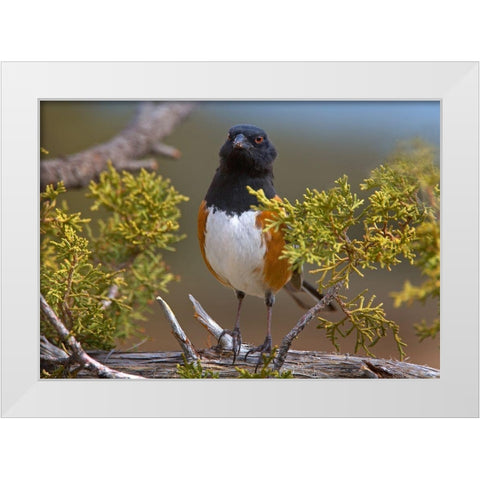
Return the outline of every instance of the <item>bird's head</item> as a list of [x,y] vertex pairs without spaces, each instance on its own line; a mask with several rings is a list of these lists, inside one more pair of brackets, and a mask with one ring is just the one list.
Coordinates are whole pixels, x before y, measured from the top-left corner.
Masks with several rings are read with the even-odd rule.
[[269,140],[264,130],[252,125],[241,124],[231,127],[228,132],[227,139],[221,148],[219,153],[221,158],[221,166],[229,170],[245,172],[254,175],[260,175],[272,172],[272,165],[277,155],[277,153],[273,145]]

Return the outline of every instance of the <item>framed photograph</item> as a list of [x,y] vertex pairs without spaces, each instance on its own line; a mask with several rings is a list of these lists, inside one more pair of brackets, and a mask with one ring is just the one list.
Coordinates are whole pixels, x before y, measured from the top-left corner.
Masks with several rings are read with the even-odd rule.
[[[9,417],[121,417],[395,417],[478,417],[478,64],[474,62],[289,62],[35,63],[3,63],[2,79],[2,415]],[[118,309],[116,349],[139,352],[137,359],[149,352],[183,351],[186,357],[223,341],[225,364],[240,359],[228,368],[246,378],[216,378],[215,369],[164,376],[158,364],[147,371],[146,378],[60,378],[40,368],[40,337],[50,333],[65,342],[81,339],[89,351],[110,349],[107,328],[88,313],[79,328],[64,322],[65,333],[40,327],[39,299],[43,310],[67,294],[57,277],[58,267],[45,252],[39,234],[46,216],[38,192],[59,180],[54,173],[60,169],[67,188],[54,207],[66,199],[71,210],[90,218],[91,241],[104,252],[103,263],[115,258],[122,267],[137,304],[143,306],[141,276],[157,279],[159,300],[141,322],[129,324],[120,297],[102,297],[105,308]],[[314,316],[300,326],[304,313],[318,301],[299,310],[297,293],[282,288],[296,282],[309,296],[320,285],[332,299],[345,282],[327,282],[317,270],[328,261],[314,241],[306,247],[311,254],[299,282],[289,269],[282,281],[277,270],[257,288],[253,272],[270,257],[266,253],[278,232],[258,233],[258,251],[251,255],[250,215],[257,233],[260,215],[242,200],[244,175],[270,199],[277,195],[290,205],[291,233],[306,227],[302,217],[308,213],[316,225],[321,192],[330,192],[325,205],[341,201],[344,211],[349,198],[356,211],[347,217],[373,221],[361,234],[345,232],[332,241],[356,246],[361,253],[368,276],[352,274],[348,294],[338,296],[336,311],[322,313],[323,324]],[[97,159],[120,143],[129,156],[114,155],[120,170],[146,169],[141,188],[149,189],[149,173],[171,183],[171,229],[158,242],[164,250],[149,250],[152,240],[145,241],[147,255],[159,263],[143,260],[130,278],[119,248],[111,251],[113,234],[98,211],[107,212],[111,186],[126,190],[135,177],[99,177]],[[391,185],[382,165],[408,158],[416,168],[402,171],[406,190],[415,179],[424,185],[425,211],[409,213],[425,229],[441,229],[441,249],[434,260],[431,243],[423,266],[437,276],[427,289],[415,266],[409,265],[408,221],[398,230],[390,231],[372,207],[359,214],[376,187],[379,201]],[[261,354],[281,347],[290,334],[291,347],[301,356],[312,350],[324,352],[326,361],[340,369],[350,368],[361,355],[360,374],[329,376],[286,362],[282,370],[296,378],[254,378],[253,371],[264,371]],[[377,242],[374,272],[368,260],[377,230],[382,238],[398,237],[403,263],[397,266],[398,253]],[[190,293],[213,317],[209,335],[194,321]],[[131,203],[125,206],[153,223],[156,206]],[[423,373],[396,379],[389,369],[406,362]],[[365,323],[350,312],[367,303],[377,324]],[[291,259],[302,250],[302,241],[292,235]],[[51,297],[40,295],[40,284],[53,285]],[[118,352],[97,356],[101,367]],[[420,169],[425,158],[437,173]],[[337,275],[346,264],[332,265],[330,273]],[[142,149],[132,133],[141,132]],[[229,236],[231,221],[240,226]],[[138,326],[140,336],[126,335]],[[316,229],[313,238],[328,238]],[[430,235],[439,249],[438,233]],[[201,308],[192,301],[198,319]],[[242,362],[248,352],[254,362]],[[438,302],[439,273],[442,293]]]

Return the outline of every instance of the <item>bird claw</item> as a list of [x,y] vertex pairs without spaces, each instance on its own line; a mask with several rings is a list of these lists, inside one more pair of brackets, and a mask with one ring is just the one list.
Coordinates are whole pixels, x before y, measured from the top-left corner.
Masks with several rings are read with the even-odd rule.
[[257,363],[255,369],[255,373],[256,373],[259,366],[262,362],[262,356],[263,354],[267,355],[271,353],[272,349],[272,340],[271,336],[267,335],[263,344],[253,348],[249,350],[248,351],[245,356],[245,361],[247,361],[247,359],[248,355],[252,353],[259,352],[260,354],[258,358]]
[[227,334],[231,336],[232,340],[232,344],[233,360],[232,364],[234,364],[238,355],[239,355],[242,343],[242,339],[241,335],[240,330],[239,328],[235,328],[232,330],[228,330],[224,329],[220,335],[218,339],[218,344],[220,344],[220,341],[223,336],[223,335]]

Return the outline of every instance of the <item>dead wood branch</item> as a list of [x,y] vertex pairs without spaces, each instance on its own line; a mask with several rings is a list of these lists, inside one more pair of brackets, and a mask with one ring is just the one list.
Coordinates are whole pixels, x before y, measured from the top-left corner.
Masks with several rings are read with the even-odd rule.
[[159,296],[155,298],[160,305],[172,329],[173,334],[179,343],[186,357],[187,361],[194,361],[198,360],[198,355],[189,339],[187,337],[177,320],[173,312],[167,303]]
[[[42,295],[40,295],[40,300],[41,310],[49,322],[57,331],[62,341],[70,348],[71,352],[70,359],[79,364],[86,369],[92,372],[97,376],[103,378],[121,378],[138,379],[143,377],[133,374],[123,373],[107,367],[91,357],[84,351],[81,345],[69,331],[58,317]],[[65,364],[67,360],[60,349],[49,350],[50,361],[51,363],[56,354],[60,359],[58,363]]]
[[[214,321],[197,300],[190,293],[189,298],[193,305],[194,309],[194,317],[215,339],[218,343],[217,349],[231,351],[233,347],[233,341],[231,335],[228,333],[223,333],[224,329]],[[240,349],[239,356],[245,356],[252,347],[251,345],[246,344],[242,344]]]
[[[408,378],[424,379],[441,377],[439,371],[430,367],[392,360],[309,351],[290,350],[287,354],[283,368],[292,371],[294,378],[312,379],[359,378],[367,379]],[[183,352],[114,352],[92,351],[90,355],[111,368],[148,378],[179,378],[176,366],[184,363]],[[239,376],[236,366],[254,371],[256,360],[248,358],[246,363],[243,356],[237,358],[236,364],[232,366],[232,355],[220,355],[216,349],[198,350],[199,359],[204,369],[209,369],[219,374],[219,378],[234,378]],[[82,370],[77,376],[86,378],[94,376],[90,371]]]
[[[156,297],[182,348],[181,352],[114,352],[92,351],[86,356],[110,371],[120,370],[130,375],[145,378],[178,378],[177,366],[183,364],[186,356],[189,361],[200,361],[204,369],[209,369],[218,374],[220,378],[236,378],[239,374],[236,367],[254,370],[257,363],[258,354],[252,354],[246,361],[244,354],[237,357],[236,364],[232,366],[231,337],[226,333],[220,340],[220,347],[202,350],[196,350],[188,339],[168,304],[162,298]],[[288,344],[279,369],[290,370],[295,378],[313,379],[330,378],[365,378],[369,379],[392,378],[440,378],[440,372],[434,368],[388,359],[381,359],[352,355],[347,355],[310,351],[288,350],[291,342],[306,324],[319,311],[312,309],[302,318],[282,342],[282,347]],[[189,295],[194,307],[195,317],[212,335],[217,341],[223,330],[208,314],[194,297]],[[64,351],[55,347],[47,349],[42,347],[42,360],[48,361],[50,365],[64,364],[68,360]],[[83,368],[76,376],[83,378],[99,376],[97,368]],[[243,343],[242,352],[246,352],[251,346]],[[325,299],[324,307],[330,299]]]
[[326,292],[321,300],[303,315],[297,323],[283,339],[274,361],[274,369],[279,371],[283,364],[284,364],[287,353],[290,348],[293,341],[311,320],[316,317],[319,312],[326,309],[334,298],[338,291],[341,285],[337,284]]
[[[439,378],[439,371],[432,368],[399,361],[366,357],[307,351],[289,350],[292,342],[312,318],[316,316],[322,309],[326,308],[341,286],[340,284],[331,288],[320,302],[302,317],[297,324],[284,338],[274,363],[274,368],[291,370],[295,378]],[[229,334],[221,335],[224,329],[211,318],[202,306],[193,296],[189,296],[194,308],[194,316],[220,344],[221,349],[226,353],[221,355],[218,347],[196,351],[203,368],[212,370],[225,379],[239,376],[236,367],[251,368],[256,366],[258,354],[251,355],[245,360],[245,353],[252,347],[247,344],[242,344],[241,354],[237,357],[236,365],[232,365],[232,356],[231,352],[232,340]],[[183,363],[182,354],[177,352],[162,352],[160,353],[115,353],[110,358],[114,365],[118,365],[125,369],[153,378],[169,378],[177,376],[176,366]],[[178,322],[167,304],[163,301],[177,324]],[[183,350],[183,343],[192,343],[188,339],[180,341]],[[278,361],[280,352],[282,356]],[[96,352],[101,356],[102,352]]]
[[150,170],[156,169],[156,161],[152,158],[144,158],[154,154],[160,154],[178,158],[179,150],[161,144],[161,140],[170,134],[178,124],[188,116],[194,108],[194,104],[190,102],[141,102],[138,113],[132,123],[110,141],[75,154],[69,155],[63,158],[49,159],[40,162],[40,177],[41,189],[44,190],[46,185],[55,183],[62,180],[67,188],[87,186],[92,179],[97,179],[101,171],[105,170],[109,159],[117,170],[137,171],[143,168]]
[[153,153],[167,157],[175,159],[179,159],[181,156],[181,151],[176,148],[172,146],[161,143],[153,144],[151,149]]
[[48,371],[53,370],[60,365],[67,365],[70,361],[70,356],[63,350],[52,344],[45,336],[41,335],[40,340],[40,353],[41,369]]

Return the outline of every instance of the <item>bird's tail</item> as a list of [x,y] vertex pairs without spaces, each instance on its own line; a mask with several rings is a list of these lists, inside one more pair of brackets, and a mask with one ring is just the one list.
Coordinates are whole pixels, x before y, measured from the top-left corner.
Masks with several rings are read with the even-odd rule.
[[[284,287],[286,291],[299,306],[301,308],[307,310],[311,308],[322,299],[324,295],[318,291],[315,287],[302,278],[300,283],[293,281],[288,282]],[[327,311],[336,311],[335,307],[331,304],[327,305]]]

